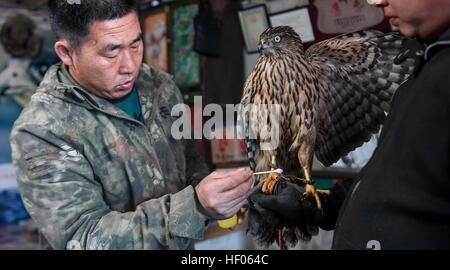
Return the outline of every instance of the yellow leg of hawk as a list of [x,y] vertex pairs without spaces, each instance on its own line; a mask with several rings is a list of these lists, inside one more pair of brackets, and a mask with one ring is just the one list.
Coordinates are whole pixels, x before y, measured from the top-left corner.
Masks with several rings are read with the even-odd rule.
[[317,208],[322,209],[322,205],[320,199],[319,194],[324,194],[329,195],[331,194],[329,190],[320,190],[315,188],[311,183],[311,179],[309,171],[307,168],[304,168],[304,175],[307,183],[305,189],[304,197],[306,197],[311,196],[315,198],[317,204]]

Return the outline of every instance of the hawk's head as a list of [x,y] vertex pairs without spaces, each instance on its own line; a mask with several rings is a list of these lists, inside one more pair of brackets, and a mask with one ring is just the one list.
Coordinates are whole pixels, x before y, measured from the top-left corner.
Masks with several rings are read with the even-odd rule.
[[267,56],[282,52],[287,52],[291,53],[297,51],[303,51],[303,46],[300,37],[291,27],[287,26],[280,26],[276,27],[270,27],[263,32],[260,36],[260,41],[258,47],[260,53],[267,55]]

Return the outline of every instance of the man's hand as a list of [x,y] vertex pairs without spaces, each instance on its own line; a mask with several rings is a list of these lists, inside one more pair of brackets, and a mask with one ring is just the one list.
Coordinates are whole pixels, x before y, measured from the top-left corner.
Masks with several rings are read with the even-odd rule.
[[210,218],[217,220],[229,218],[238,212],[246,202],[246,199],[253,183],[253,172],[249,169],[240,169],[235,171],[225,172],[214,172],[206,177],[195,187],[196,195],[198,202],[199,211]]
[[263,193],[259,190],[252,194],[249,198],[253,203],[265,209],[273,211],[283,222],[283,223],[297,226],[304,225],[313,225],[315,226],[319,225],[323,217],[323,211],[317,208],[313,199],[303,198],[305,188],[287,181],[279,181],[273,195],[268,195]]

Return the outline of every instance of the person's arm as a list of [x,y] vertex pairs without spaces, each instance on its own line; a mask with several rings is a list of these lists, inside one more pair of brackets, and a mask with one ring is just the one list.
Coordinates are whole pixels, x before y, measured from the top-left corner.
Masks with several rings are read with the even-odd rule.
[[348,179],[340,180],[330,189],[331,195],[326,197],[326,201],[324,205],[324,215],[323,219],[320,224],[320,227],[325,230],[334,230],[335,226],[341,207],[347,196],[350,190],[352,185],[353,185],[354,179],[350,178]]
[[[194,127],[191,127],[191,138],[183,139],[182,143],[185,161],[185,166],[186,184],[195,187],[195,192],[194,197],[196,202],[197,210],[210,219],[218,220],[228,218],[237,213],[241,213],[244,211],[239,211],[245,203],[253,181],[253,173],[248,169],[243,169],[225,172],[215,172],[211,173],[204,160],[197,151],[196,144],[200,141],[194,137]],[[185,105],[180,91],[169,75],[163,76],[165,86],[164,97],[168,102],[171,112],[176,105],[182,105],[176,109],[178,110],[183,108],[188,109]],[[185,117],[191,117],[189,112],[185,111],[181,114]],[[242,223],[243,219],[239,219],[239,223]]]
[[17,173],[17,178],[24,204],[40,230],[53,248],[58,249],[72,248],[93,249],[184,249],[192,247],[192,239],[203,239],[206,218],[196,208],[193,186],[189,186],[177,193],[167,195],[141,203],[134,211],[124,212],[113,211],[104,201],[102,185],[96,180],[91,166],[82,154],[76,151],[65,142],[59,139],[47,128],[40,126],[27,129],[21,129],[13,131],[11,141],[13,148],[13,158]]

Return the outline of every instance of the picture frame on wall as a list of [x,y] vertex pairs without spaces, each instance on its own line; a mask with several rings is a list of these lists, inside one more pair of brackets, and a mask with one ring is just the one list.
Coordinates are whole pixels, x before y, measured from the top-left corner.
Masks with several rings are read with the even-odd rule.
[[174,76],[174,80],[180,88],[190,88],[198,86],[200,83],[200,58],[197,52],[194,51],[194,39],[195,35],[194,20],[199,11],[199,7],[197,3],[193,2],[192,3],[182,4],[178,5],[171,9],[172,10],[171,19],[173,23],[171,26],[171,38],[172,42],[171,47],[171,72]]
[[310,0],[308,8],[310,13],[316,39],[316,42],[331,38],[341,34],[367,29],[371,29],[386,32],[393,31],[388,19],[384,15],[383,8],[373,5],[368,4],[367,1],[359,0]]
[[272,27],[279,26],[285,26],[283,25],[291,26],[299,35],[303,43],[310,43],[316,41],[314,31],[308,8],[306,7],[299,7],[301,8],[296,8],[276,13],[270,15],[270,22]]
[[270,27],[270,23],[268,14],[266,6],[262,4],[240,10],[238,12],[241,29],[243,36],[246,49],[248,53],[254,53],[258,52],[258,46],[260,35],[263,31]]
[[163,9],[154,10],[145,16],[142,23],[144,32],[143,35],[145,47],[144,48],[144,61],[149,65],[157,69],[167,72],[169,71],[169,55],[168,32],[168,19],[169,13],[164,7]]

